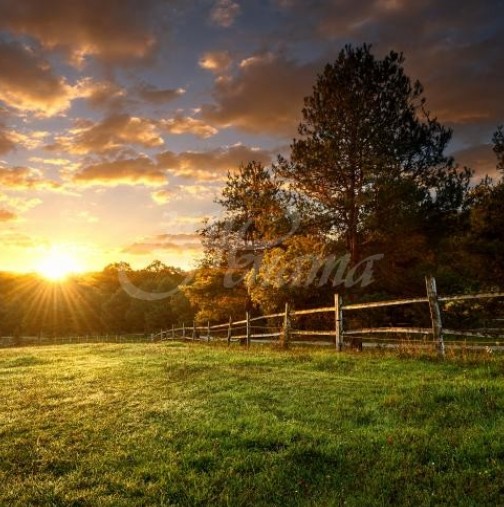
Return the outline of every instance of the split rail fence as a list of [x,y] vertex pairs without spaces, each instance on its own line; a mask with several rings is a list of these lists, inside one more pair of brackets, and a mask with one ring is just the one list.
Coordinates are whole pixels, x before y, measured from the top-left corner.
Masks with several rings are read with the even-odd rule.
[[[440,356],[445,356],[445,346],[466,346],[480,348],[504,349],[504,328],[491,334],[485,332],[465,331],[443,328],[441,303],[504,298],[504,292],[447,296],[438,295],[435,278],[427,275],[426,280],[427,293],[425,297],[352,304],[345,304],[341,295],[335,293],[333,306],[293,311],[287,302],[284,312],[252,317],[248,311],[244,320],[234,321],[230,318],[228,322],[212,325],[208,322],[206,326],[191,325],[163,330],[151,336],[152,340],[186,340],[210,342],[215,341],[225,341],[229,345],[236,341],[248,347],[252,343],[277,343],[285,348],[290,344],[312,344],[333,346],[337,351],[341,351],[346,347],[378,346],[393,347],[406,342],[411,345],[428,346],[435,346]],[[428,303],[431,327],[382,327],[353,329],[345,330],[348,313],[371,309]],[[296,319],[317,314],[332,314],[333,325],[328,329],[296,329],[295,323]]]

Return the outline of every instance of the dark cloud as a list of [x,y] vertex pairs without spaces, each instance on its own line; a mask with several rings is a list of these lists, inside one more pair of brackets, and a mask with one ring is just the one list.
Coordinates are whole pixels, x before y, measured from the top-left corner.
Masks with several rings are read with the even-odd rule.
[[173,89],[160,89],[152,85],[144,83],[140,85],[135,90],[140,98],[147,102],[154,104],[163,104],[172,101],[181,96],[185,93],[185,90],[181,88]]
[[267,53],[253,56],[242,61],[236,74],[229,77],[221,77],[216,80],[213,95],[216,103],[203,106],[202,117],[208,121],[224,127],[230,126],[240,128],[248,132],[267,134],[283,137],[290,137],[295,133],[300,120],[304,97],[309,94],[314,83],[319,65],[315,63],[303,64],[277,54]]
[[418,79],[425,85],[429,108],[442,121],[456,126],[473,125],[482,125],[487,132],[489,124],[497,125],[504,117],[504,102],[501,98],[504,79],[504,2],[497,0],[478,2],[470,0],[375,0],[356,2],[349,0],[313,0],[308,11],[304,2],[291,0],[291,9],[298,18],[306,11],[307,24],[311,24],[314,36],[341,45],[349,41],[355,44],[366,42],[373,43],[378,54],[382,55],[392,49],[405,52],[407,73],[413,78]]

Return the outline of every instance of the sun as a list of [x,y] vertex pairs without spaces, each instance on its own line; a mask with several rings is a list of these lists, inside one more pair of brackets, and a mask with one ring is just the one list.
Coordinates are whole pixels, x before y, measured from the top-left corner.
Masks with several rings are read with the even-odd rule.
[[53,248],[41,259],[37,267],[37,272],[49,281],[63,281],[71,274],[76,273],[81,271],[81,268],[76,258],[69,253],[61,250],[57,248]]

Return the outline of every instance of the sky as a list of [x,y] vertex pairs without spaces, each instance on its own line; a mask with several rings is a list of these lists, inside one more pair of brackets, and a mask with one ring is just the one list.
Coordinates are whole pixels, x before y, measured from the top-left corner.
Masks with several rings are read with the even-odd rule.
[[473,167],[477,177],[495,173],[495,159],[490,145],[493,132],[504,120],[504,0],[192,0],[0,0],[0,271],[32,272],[55,251],[72,259],[79,270],[100,270],[111,262],[124,261],[139,269],[155,259],[186,269],[194,267],[202,250],[196,232],[205,218],[220,213],[215,201],[229,171],[253,159],[268,164],[280,153],[286,154],[297,131],[303,102],[326,63],[332,63],[344,45],[370,43],[379,58],[391,50],[404,52],[407,75],[423,83],[429,111],[454,132],[449,150],[459,164]]

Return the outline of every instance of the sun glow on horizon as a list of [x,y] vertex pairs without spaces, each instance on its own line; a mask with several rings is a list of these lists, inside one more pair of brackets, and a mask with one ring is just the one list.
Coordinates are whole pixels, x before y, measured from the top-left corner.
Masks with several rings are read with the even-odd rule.
[[82,266],[72,254],[57,247],[52,247],[40,261],[37,266],[36,271],[47,280],[56,282],[65,280],[69,275],[82,272]]

